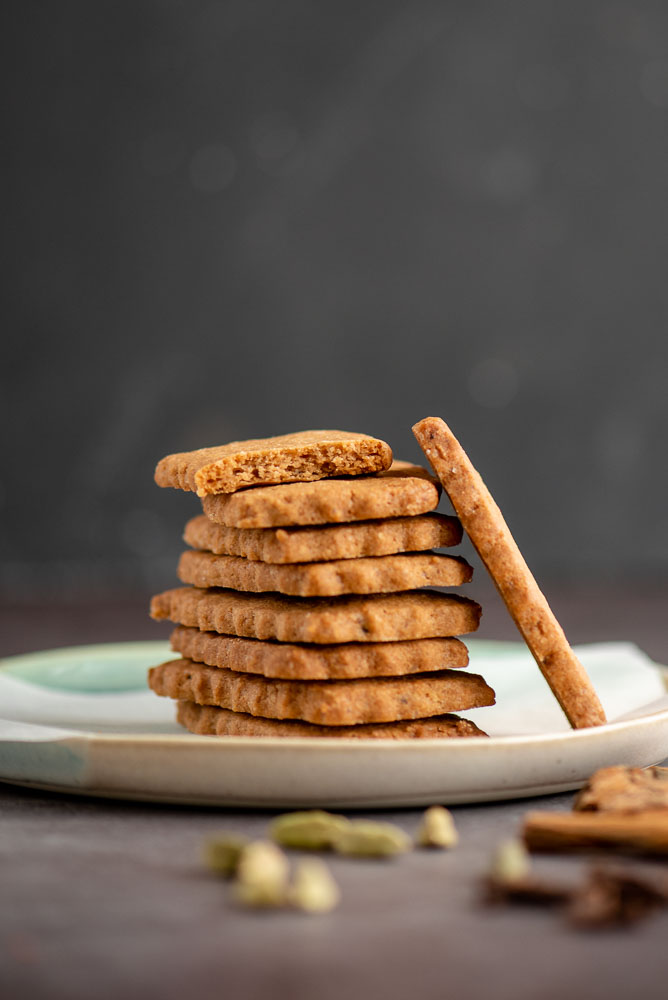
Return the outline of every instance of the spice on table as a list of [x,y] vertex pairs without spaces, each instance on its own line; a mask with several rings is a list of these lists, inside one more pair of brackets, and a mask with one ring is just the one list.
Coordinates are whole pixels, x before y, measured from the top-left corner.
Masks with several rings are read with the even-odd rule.
[[411,838],[400,828],[391,823],[367,821],[352,821],[347,828],[340,833],[333,842],[334,850],[342,854],[363,857],[386,857],[404,853],[410,849],[412,845]]
[[489,872],[483,883],[485,901],[489,903],[516,902],[549,905],[565,903],[571,896],[571,887],[539,877],[532,873],[530,857],[523,843],[517,839],[509,839],[500,843],[493,854]]
[[600,812],[585,811],[568,813],[544,812],[529,812],[524,819],[523,835],[525,843],[530,851],[580,851],[600,848],[653,855],[668,855],[668,810],[655,809],[632,813]]
[[647,877],[628,867],[594,866],[590,871],[587,881],[573,896],[567,911],[567,920],[577,927],[591,929],[628,925],[637,922],[668,903],[668,883],[665,878]]
[[447,849],[455,846],[458,841],[458,835],[455,826],[453,817],[450,811],[439,805],[433,805],[425,811],[417,835],[417,843],[421,846]]
[[331,848],[336,837],[351,824],[345,817],[319,810],[311,810],[283,814],[275,818],[270,827],[270,835],[274,841],[285,847],[306,850],[326,850]]
[[668,768],[656,766],[645,768],[617,765],[600,769],[596,771],[577,795],[573,808],[577,811],[636,812],[651,809],[668,808]]
[[[576,798],[572,813],[530,811],[524,818],[523,837],[525,847],[534,852],[555,852],[602,851],[664,857],[668,854],[668,768],[654,767],[643,769],[620,765],[600,769],[593,774]],[[625,926],[636,922],[660,907],[668,905],[668,875],[658,868],[652,872],[631,862],[624,864],[598,864],[589,868],[586,878],[574,887],[551,885],[526,874],[514,880],[505,881],[491,875],[486,882],[487,901],[564,902],[566,920],[575,927],[588,929]]]
[[310,913],[327,913],[336,907],[340,899],[340,892],[327,866],[317,858],[304,858],[296,866],[293,882],[289,890],[289,900],[293,906]]
[[490,875],[499,881],[512,882],[525,878],[529,875],[531,864],[529,855],[524,845],[520,840],[514,838],[500,842],[492,857]]
[[232,833],[222,833],[205,841],[203,852],[205,864],[214,872],[224,877],[230,877],[235,873],[242,852],[248,843],[248,839],[244,836]]
[[284,905],[288,897],[288,886],[289,864],[286,856],[275,844],[265,841],[254,841],[243,849],[237,868],[237,881],[235,885],[235,893],[238,900],[250,906],[263,907],[275,907]]

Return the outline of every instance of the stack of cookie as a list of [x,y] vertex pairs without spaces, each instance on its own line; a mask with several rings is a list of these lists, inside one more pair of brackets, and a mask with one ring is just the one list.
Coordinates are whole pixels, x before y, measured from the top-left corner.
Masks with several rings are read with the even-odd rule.
[[157,484],[195,491],[202,499],[203,513],[187,522],[184,539],[192,548],[181,556],[177,574],[185,586],[158,595],[152,601],[151,616],[177,623],[170,644],[181,657],[151,669],[148,682],[155,693],[178,700],[177,718],[188,729],[199,734],[289,736],[436,737],[485,735],[472,723],[457,716],[457,712],[494,703],[494,693],[480,676],[466,671],[468,653],[459,636],[477,629],[481,607],[465,597],[422,588],[459,586],[471,579],[472,569],[464,559],[431,551],[461,541],[459,520],[435,512],[441,489],[424,469],[394,461],[386,443],[359,433],[314,431],[167,456],[156,468]]

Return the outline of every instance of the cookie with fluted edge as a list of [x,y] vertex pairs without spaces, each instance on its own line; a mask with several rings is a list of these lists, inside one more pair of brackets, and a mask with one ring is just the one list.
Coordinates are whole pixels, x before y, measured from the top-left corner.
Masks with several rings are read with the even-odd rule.
[[474,723],[455,715],[436,715],[429,719],[407,719],[401,722],[384,722],[360,726],[315,726],[309,722],[299,722],[292,720],[263,719],[258,716],[248,715],[209,705],[197,705],[191,701],[178,701],[175,720],[186,729],[198,736],[257,736],[306,739],[415,740],[438,739],[463,739],[478,736],[487,738],[487,734]]
[[325,645],[276,642],[221,634],[186,626],[178,626],[172,633],[170,640],[172,649],[187,658],[213,666],[230,668],[238,671],[259,674],[269,678],[291,680],[326,680],[381,676],[397,676],[466,667],[468,663],[468,651],[463,642],[455,638],[432,638],[389,642],[347,643]]
[[450,429],[441,418],[427,417],[413,427],[414,434],[448,495],[465,531],[482,559],[536,662],[572,727],[579,728],[602,725],[606,720],[604,711],[586,671],[571,648],[544,595],[540,590],[500,511],[479,474]]
[[148,675],[149,687],[160,696],[220,707],[233,711],[274,719],[293,719],[330,726],[378,723],[420,718],[487,706],[494,704],[494,692],[479,675],[465,671],[449,671],[398,678],[379,678],[325,681],[295,681],[275,680],[198,663],[187,658],[163,663],[150,669]]
[[182,700],[177,703],[177,722],[196,735],[224,737],[226,736],[320,738],[390,739],[394,740],[487,737],[486,733],[470,721],[451,714],[422,719],[376,724],[328,727],[298,721],[266,719],[211,706],[203,706]]
[[270,594],[253,594],[224,589],[174,588],[155,596],[151,602],[150,613],[153,618],[227,634],[288,642],[319,643],[372,642],[462,635],[477,630],[482,608],[475,602],[461,596],[426,590],[401,593],[330,598],[299,598]]
[[244,529],[289,526],[332,524],[423,514],[434,510],[438,504],[441,490],[440,485],[424,468],[395,460],[389,470],[374,475],[345,478],[325,478],[317,481],[257,487],[229,495],[203,496],[202,505],[205,515],[215,523]]
[[273,564],[286,564],[351,559],[427,550],[458,545],[462,537],[462,528],[457,518],[443,514],[430,513],[420,515],[329,525],[250,529],[242,529],[216,524],[203,514],[190,519],[185,526],[183,539],[191,547],[212,552],[218,555],[231,555]]
[[299,597],[338,596],[348,594],[374,594],[406,591],[428,586],[449,587],[458,586],[470,581],[473,569],[464,558],[430,553],[411,553],[313,563],[278,565],[196,550],[188,550],[181,555],[176,573],[182,582],[199,587],[221,587],[253,593],[272,592]]
[[324,477],[375,473],[389,468],[392,461],[392,451],[385,442],[365,434],[334,430],[308,430],[301,432],[262,439],[252,439],[168,455],[159,462],[155,471],[155,481],[161,487],[173,487],[195,492],[201,497],[213,494],[228,494],[249,486],[318,480]]

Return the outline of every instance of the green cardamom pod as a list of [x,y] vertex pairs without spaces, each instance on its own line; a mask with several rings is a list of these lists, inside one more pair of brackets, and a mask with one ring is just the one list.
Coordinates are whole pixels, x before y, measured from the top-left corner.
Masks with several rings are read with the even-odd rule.
[[403,853],[409,850],[412,845],[409,836],[400,828],[390,823],[367,821],[352,821],[347,829],[343,830],[335,840],[333,844],[334,849],[341,854],[364,857],[384,857]]
[[324,850],[331,849],[333,842],[350,824],[345,817],[318,810],[288,813],[277,817],[270,826],[270,834],[273,840],[285,847],[306,850]]

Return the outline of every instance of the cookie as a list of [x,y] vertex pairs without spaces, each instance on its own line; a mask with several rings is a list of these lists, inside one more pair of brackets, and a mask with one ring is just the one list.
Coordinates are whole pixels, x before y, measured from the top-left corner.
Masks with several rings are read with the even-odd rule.
[[421,673],[468,666],[468,649],[459,639],[407,639],[397,642],[351,642],[328,645],[303,645],[285,642],[270,642],[210,632],[201,632],[196,628],[180,625],[169,636],[172,649],[186,658],[215,667],[223,667],[282,680],[343,680],[359,677],[387,677]]
[[155,471],[155,481],[159,486],[194,491],[201,497],[213,494],[228,494],[249,486],[318,480],[327,476],[368,474],[388,469],[392,461],[392,449],[384,442],[364,434],[324,430],[312,430],[269,438],[242,441],[165,456],[158,464]]
[[341,597],[328,599],[283,597],[272,594],[251,594],[222,589],[176,588],[157,595],[151,602],[150,615],[157,620],[168,619],[180,624],[223,633],[286,642],[322,643],[371,642],[455,636],[475,631],[480,623],[481,607],[468,598],[426,590],[399,594]]
[[413,431],[423,451],[440,479],[465,530],[488,570],[508,609],[544,676],[573,728],[589,727],[606,723],[605,714],[589,678],[567,641],[564,634],[519,550],[500,511],[479,475],[447,425],[440,418],[428,417],[414,426]]
[[209,736],[224,736],[321,738],[402,739],[457,738],[485,737],[488,735],[471,722],[451,714],[424,719],[397,722],[351,726],[327,727],[296,721],[277,721],[229,711],[211,706],[202,706],[186,701],[179,701],[177,705],[177,721],[192,733]]
[[259,487],[230,495],[205,496],[202,501],[203,512],[214,523],[245,529],[287,526],[331,524],[423,514],[435,509],[440,499],[440,488],[425,469],[402,462],[394,462],[390,470],[372,476],[322,479],[315,482]]
[[455,638],[435,638],[374,643],[349,643],[326,645],[302,645],[267,641],[220,634],[179,625],[170,636],[171,648],[184,657],[213,666],[231,668],[238,671],[262,675],[268,678],[291,680],[327,680],[382,676],[400,676],[468,666],[468,652],[464,643]]
[[494,693],[481,676],[464,671],[449,671],[398,678],[380,678],[327,681],[294,681],[272,680],[223,668],[212,667],[186,659],[178,659],[150,668],[148,676],[149,686],[158,695],[217,707],[271,719],[294,719],[327,726],[369,724],[421,718],[494,704]]
[[432,513],[418,516],[311,527],[241,529],[215,524],[204,515],[200,515],[187,522],[183,538],[189,546],[221,555],[231,555],[273,564],[286,564],[351,559],[427,550],[457,545],[461,542],[462,532],[458,519],[445,515]]
[[350,594],[373,594],[405,591],[427,586],[452,587],[468,582],[472,575],[472,568],[464,558],[430,553],[398,554],[349,560],[287,565],[274,565],[233,556],[217,555],[209,552],[188,550],[181,555],[176,573],[182,582],[200,587],[222,587],[245,592],[271,592],[302,597],[335,596]]

